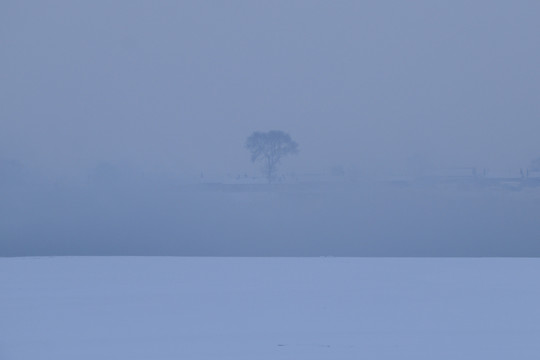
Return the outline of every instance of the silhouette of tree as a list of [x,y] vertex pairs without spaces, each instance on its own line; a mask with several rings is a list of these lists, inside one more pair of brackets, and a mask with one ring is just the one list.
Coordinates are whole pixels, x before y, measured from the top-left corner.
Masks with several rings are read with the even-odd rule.
[[251,154],[251,162],[260,161],[263,163],[263,172],[269,183],[275,178],[277,167],[283,157],[287,155],[298,153],[298,144],[286,133],[282,131],[271,131],[267,132],[255,132],[248,137],[245,145]]

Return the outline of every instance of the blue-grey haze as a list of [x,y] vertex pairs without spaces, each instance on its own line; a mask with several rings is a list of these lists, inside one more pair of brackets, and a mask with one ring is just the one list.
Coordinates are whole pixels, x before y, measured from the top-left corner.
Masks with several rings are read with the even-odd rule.
[[[0,9],[0,255],[109,254],[214,255],[504,255],[540,256],[539,198],[535,189],[498,182],[496,188],[464,184],[397,187],[383,181],[462,171],[455,169],[474,168],[500,179],[516,175],[540,155],[540,1],[421,1],[141,1],[3,0]],[[346,178],[333,185],[301,181],[279,187],[224,188],[202,185],[243,176],[246,180],[260,173],[244,147],[246,137],[254,131],[284,130],[299,144],[300,154],[283,160],[281,174],[311,174],[344,173]]]

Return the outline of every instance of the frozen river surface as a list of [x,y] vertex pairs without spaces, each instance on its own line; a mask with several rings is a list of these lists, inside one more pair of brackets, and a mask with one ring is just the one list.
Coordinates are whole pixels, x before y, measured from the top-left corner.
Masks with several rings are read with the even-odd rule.
[[292,359],[522,359],[538,359],[540,355],[540,259],[348,258],[187,258],[153,257],[55,257],[49,258],[0,258],[0,360],[173,359]]

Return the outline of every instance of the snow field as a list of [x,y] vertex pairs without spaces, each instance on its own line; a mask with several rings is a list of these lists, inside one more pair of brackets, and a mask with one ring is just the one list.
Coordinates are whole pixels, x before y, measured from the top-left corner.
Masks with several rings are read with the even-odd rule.
[[49,258],[0,258],[0,360],[67,359],[154,359],[415,359],[538,359],[540,352],[540,259],[419,258],[189,258],[155,257],[55,257]]

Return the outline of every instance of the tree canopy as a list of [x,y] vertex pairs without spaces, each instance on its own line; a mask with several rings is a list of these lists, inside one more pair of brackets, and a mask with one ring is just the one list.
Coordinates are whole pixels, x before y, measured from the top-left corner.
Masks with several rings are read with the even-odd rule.
[[263,164],[263,173],[270,183],[274,179],[278,164],[284,156],[298,153],[298,145],[286,132],[273,130],[274,131],[262,132],[255,132],[247,138],[245,147],[251,152],[251,162],[261,161]]

